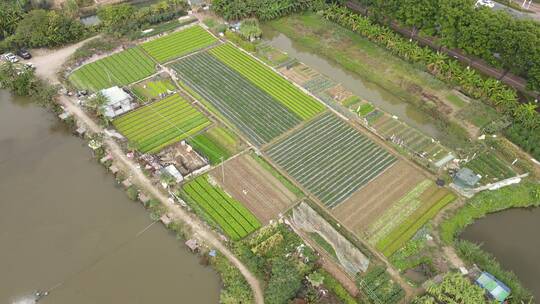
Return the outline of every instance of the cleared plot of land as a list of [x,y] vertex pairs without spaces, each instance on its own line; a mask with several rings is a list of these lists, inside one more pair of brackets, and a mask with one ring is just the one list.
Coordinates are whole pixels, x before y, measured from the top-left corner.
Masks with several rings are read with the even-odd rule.
[[[243,203],[261,222],[267,223],[272,219],[277,219],[278,214],[282,213],[294,203],[296,196],[267,171],[260,166],[250,155],[242,155],[231,160],[225,163],[224,167],[218,167],[210,173],[219,184],[236,199]],[[223,173],[225,177],[225,181],[223,181]]]
[[154,153],[173,143],[184,139],[203,129],[211,123],[205,116],[185,100],[178,95],[173,95],[160,101],[131,112],[118,118],[113,121],[113,125],[142,153]]
[[225,44],[210,50],[210,53],[245,77],[284,105],[290,110],[305,120],[313,117],[324,110],[324,106],[316,100],[299,89],[274,71],[230,44]]
[[141,45],[144,50],[151,56],[161,63],[166,62],[198,50],[209,46],[215,43],[218,40],[205,30],[199,26],[194,26],[185,30],[173,33],[161,38],[156,39]]
[[404,195],[411,190],[426,177],[416,169],[403,160],[399,160],[398,162],[353,195],[347,200],[335,208],[332,212],[347,228],[362,237],[368,226],[379,217],[398,200]]
[[439,212],[439,210],[455,199],[455,196],[445,188],[438,187],[432,180],[425,179],[397,200],[374,222],[370,224],[366,231],[370,243],[387,256],[391,255],[405,244],[422,226]]
[[96,91],[117,85],[126,85],[134,82],[149,76],[155,72],[154,62],[138,47],[132,48],[85,65],[73,72],[68,78],[78,89],[87,89],[92,91]]
[[328,207],[332,208],[337,206],[348,198],[361,187],[367,184],[395,162],[396,158],[373,141],[363,135],[333,114],[327,113],[309,123],[301,129],[294,132],[285,139],[267,149],[268,155],[302,185],[312,193]]
[[189,86],[210,103],[227,119],[248,137],[253,144],[262,145],[285,132],[300,123],[301,119],[269,95],[257,87],[230,68],[212,56],[206,53],[200,53],[182,59],[172,65],[181,79]]
[[220,188],[211,184],[208,179],[208,175],[202,175],[184,185],[183,188],[187,195],[203,208],[206,213],[217,223],[221,226],[225,233],[235,240],[242,238],[246,236],[260,227],[260,223],[254,215],[239,202],[231,197]]

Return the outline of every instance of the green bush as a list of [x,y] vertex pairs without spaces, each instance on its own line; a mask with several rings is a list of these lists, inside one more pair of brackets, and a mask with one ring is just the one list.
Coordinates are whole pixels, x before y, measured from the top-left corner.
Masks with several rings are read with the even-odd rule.
[[237,20],[251,17],[255,17],[261,20],[269,20],[278,18],[282,16],[310,9],[317,10],[325,3],[321,0],[212,0],[212,7],[215,12],[228,20]]
[[126,193],[129,199],[133,201],[135,201],[137,200],[139,191],[138,190],[136,186],[132,185],[126,190]]

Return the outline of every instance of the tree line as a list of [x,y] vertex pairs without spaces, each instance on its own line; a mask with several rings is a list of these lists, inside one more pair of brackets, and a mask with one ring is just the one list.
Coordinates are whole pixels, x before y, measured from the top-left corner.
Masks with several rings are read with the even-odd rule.
[[533,135],[540,131],[540,116],[536,110],[539,105],[532,103],[519,103],[516,91],[492,78],[485,78],[474,70],[462,65],[457,61],[440,52],[436,52],[427,47],[421,47],[415,42],[404,38],[387,27],[375,23],[368,18],[353,12],[343,6],[335,4],[323,11],[323,16],[327,19],[335,22],[363,36],[388,50],[395,55],[410,62],[422,65],[429,72],[438,78],[452,84],[460,87],[462,91],[473,98],[482,100],[496,108],[501,112],[513,118],[513,126],[506,131],[508,138],[538,159],[540,156],[540,150],[537,143],[530,139],[538,138]]
[[378,22],[386,23],[394,20],[403,25],[414,28],[421,35],[436,37],[443,46],[450,48],[458,48],[470,55],[476,56],[495,66],[506,69],[527,79],[529,90],[540,90],[540,24],[531,20],[517,19],[504,11],[498,11],[485,7],[475,7],[475,0],[353,0],[367,8],[367,12],[370,17]]
[[319,7],[324,4],[324,0],[212,0],[212,9],[218,14],[229,20],[237,20],[246,18],[255,17],[261,20],[269,20],[274,19],[293,13]]

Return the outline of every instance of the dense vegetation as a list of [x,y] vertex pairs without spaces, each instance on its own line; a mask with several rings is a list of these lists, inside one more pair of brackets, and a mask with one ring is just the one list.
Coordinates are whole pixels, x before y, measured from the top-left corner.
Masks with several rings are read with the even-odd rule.
[[477,304],[488,302],[485,297],[485,291],[480,287],[474,284],[467,278],[457,273],[449,273],[444,278],[441,283],[437,284],[433,283],[426,288],[426,295],[425,295],[414,300],[413,303],[418,304],[445,303]]
[[261,20],[268,20],[275,19],[288,14],[318,7],[325,1],[319,0],[212,0],[212,9],[218,14],[223,16],[226,20],[236,20],[251,17],[255,17]]
[[19,68],[9,63],[0,65],[0,88],[12,90],[10,91],[19,96],[30,96],[34,101],[43,106],[48,107],[53,106],[57,92],[57,88],[51,85],[45,81],[35,76],[34,71],[30,69]]
[[406,294],[399,284],[395,283],[390,277],[384,266],[376,265],[378,266],[372,266],[363,277],[358,277],[357,282],[358,286],[369,299],[371,303],[398,303]]
[[460,48],[468,54],[482,58],[491,64],[502,67],[527,78],[530,88],[540,90],[540,27],[535,21],[518,19],[502,10],[494,10],[484,7],[475,8],[475,0],[421,0],[355,0],[368,8],[370,16],[381,22],[396,20],[402,24],[419,30],[421,34],[438,37],[443,46],[454,48]]
[[495,107],[501,112],[511,115],[517,128],[529,131],[525,132],[512,132],[510,138],[517,144],[521,144],[523,148],[535,153],[534,144],[527,145],[529,135],[540,130],[540,116],[536,111],[537,105],[532,103],[519,103],[516,92],[493,78],[485,78],[475,71],[463,66],[457,61],[443,54],[433,51],[427,47],[420,47],[417,43],[407,40],[387,27],[373,23],[370,19],[352,12],[346,8],[338,5],[333,5],[324,10],[324,17],[352,30],[383,47],[399,57],[405,60],[422,65],[432,74],[438,78],[458,86],[466,93],[472,97],[484,100],[489,104]]
[[40,9],[30,11],[26,13],[22,9],[18,9],[15,4],[11,5],[4,3],[0,5],[0,36],[5,38],[0,44],[0,51],[23,47],[33,48],[34,47],[53,47],[80,40],[86,35],[87,31],[81,22],[62,13],[54,10],[49,11]]
[[130,34],[138,31],[147,26],[175,19],[176,18],[185,15],[188,8],[187,2],[183,0],[165,0],[149,6],[137,9],[129,3],[125,3],[114,5],[109,5],[103,6],[98,9],[97,14],[101,21],[103,27],[107,32],[121,34],[121,35]]

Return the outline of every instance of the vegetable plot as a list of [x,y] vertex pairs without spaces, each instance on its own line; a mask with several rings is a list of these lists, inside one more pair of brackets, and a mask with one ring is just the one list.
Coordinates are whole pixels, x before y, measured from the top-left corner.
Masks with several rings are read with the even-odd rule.
[[160,101],[138,109],[118,118],[113,121],[114,126],[142,153],[156,153],[166,146],[184,139],[192,135],[210,125],[210,121],[200,112],[178,95],[173,95]]
[[319,118],[311,122],[285,139],[269,148],[267,153],[274,161],[324,203],[327,207],[332,208],[343,202],[361,187],[367,184],[395,162],[396,158],[374,142],[360,133],[343,121],[332,114],[326,113]]
[[260,227],[260,223],[251,212],[217,186],[213,186],[208,180],[208,175],[202,175],[184,185],[183,188],[187,195],[203,208],[205,212],[209,214],[213,220],[219,224],[227,235],[229,235],[232,239],[237,240],[246,236]]
[[301,119],[269,95],[212,56],[206,53],[200,53],[182,59],[172,65],[172,67],[183,81],[217,109],[221,114],[247,136],[252,143],[260,146],[270,141],[300,123]]
[[163,63],[209,46],[217,42],[216,38],[199,26],[194,26],[185,30],[173,33],[161,38],[156,39],[141,45],[144,50],[151,56],[161,63]]
[[231,44],[225,44],[208,51],[221,61],[235,70],[243,76],[280,102],[290,110],[304,120],[311,118],[324,110],[324,106],[315,99],[305,93],[268,67],[264,65],[255,59],[239,50]]
[[96,91],[118,85],[119,86],[126,85],[134,82],[149,76],[155,72],[155,67],[153,61],[146,55],[142,51],[139,47],[135,47],[110,56],[85,65],[73,72],[68,78],[78,89],[87,89],[92,91]]

